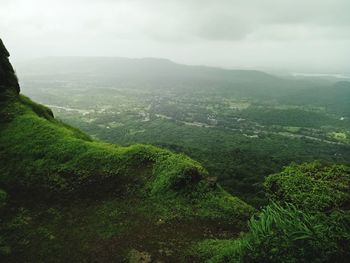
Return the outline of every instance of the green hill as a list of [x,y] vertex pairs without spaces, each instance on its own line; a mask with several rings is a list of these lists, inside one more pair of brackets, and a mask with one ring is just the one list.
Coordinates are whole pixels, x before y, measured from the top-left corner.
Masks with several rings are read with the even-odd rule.
[[118,262],[140,258],[156,260],[184,261],[190,245],[207,237],[232,237],[242,230],[253,211],[251,207],[239,199],[228,194],[212,179],[201,165],[186,156],[147,145],[135,145],[128,147],[122,147],[93,140],[82,132],[55,119],[50,109],[38,104],[19,94],[19,86],[13,69],[8,60],[9,54],[0,41],[0,72],[1,76],[0,89],[0,202],[1,206],[0,247],[0,261],[6,262]]

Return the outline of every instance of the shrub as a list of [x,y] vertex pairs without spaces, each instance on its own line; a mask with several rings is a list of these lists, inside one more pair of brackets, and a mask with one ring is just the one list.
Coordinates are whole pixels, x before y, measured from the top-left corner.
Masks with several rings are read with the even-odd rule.
[[282,202],[291,203],[304,210],[311,211],[328,211],[337,208],[343,208],[348,206],[350,202],[350,167],[343,165],[325,165],[318,162],[313,162],[300,165],[293,164],[287,167],[280,173],[267,177],[264,184],[269,200],[277,202]]

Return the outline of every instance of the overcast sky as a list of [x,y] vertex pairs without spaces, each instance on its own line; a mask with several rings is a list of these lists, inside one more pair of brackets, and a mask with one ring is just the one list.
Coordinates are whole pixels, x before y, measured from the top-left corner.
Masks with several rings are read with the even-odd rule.
[[47,56],[111,56],[134,57],[157,57],[168,58],[178,63],[211,65],[232,68],[245,68],[316,73],[350,73],[350,0],[0,0],[0,35],[12,55],[12,60],[17,60]]

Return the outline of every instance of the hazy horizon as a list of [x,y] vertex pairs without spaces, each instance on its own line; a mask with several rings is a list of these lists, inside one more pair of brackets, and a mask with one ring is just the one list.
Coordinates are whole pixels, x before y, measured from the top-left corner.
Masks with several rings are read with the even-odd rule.
[[110,56],[48,56],[44,57],[39,57],[35,58],[18,60],[14,60],[15,70],[20,74],[27,74],[28,65],[33,65],[33,63],[47,61],[50,68],[53,62],[57,59],[63,59],[67,60],[67,62],[71,59],[111,59],[134,60],[136,61],[141,60],[153,60],[161,62],[164,61],[168,61],[177,65],[195,67],[213,68],[217,69],[226,70],[234,70],[257,71],[265,73],[272,75],[283,77],[308,78],[330,78],[334,80],[338,79],[343,80],[350,80],[350,72],[346,73],[327,73],[311,72],[313,73],[305,72],[291,71],[278,69],[260,68],[255,68],[233,67],[232,68],[226,67],[216,66],[201,64],[197,64],[179,63],[173,60],[167,58],[153,57],[132,57]]
[[105,0],[101,1],[93,0],[60,1],[56,0],[0,0],[0,14],[2,18],[0,25],[1,37],[11,53],[11,58],[13,62],[42,57],[79,56],[92,56],[142,58],[148,57],[168,59],[180,64],[213,66],[230,69],[252,69],[270,72],[278,72],[350,75],[350,18],[347,13],[350,8],[350,2],[345,0],[278,1],[274,0],[262,1],[221,1],[219,6],[216,1],[205,0],[175,1]]

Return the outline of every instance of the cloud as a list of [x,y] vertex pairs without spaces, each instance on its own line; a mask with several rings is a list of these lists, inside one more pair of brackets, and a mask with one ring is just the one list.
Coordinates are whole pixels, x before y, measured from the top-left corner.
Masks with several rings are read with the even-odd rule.
[[[349,57],[350,35],[350,17],[347,12],[350,8],[350,0],[219,0],[57,0],[0,0],[0,28],[1,36],[11,47],[12,53],[19,57],[27,57],[51,55],[87,55],[152,56],[163,56],[189,63],[202,63],[236,67],[235,62],[229,63],[229,59],[257,67],[262,65],[273,66],[277,63],[298,65],[297,58],[281,51],[288,47],[292,48],[303,57],[315,58],[317,51],[322,52],[317,55],[333,62],[332,67],[344,71],[350,71],[350,65],[335,62],[343,57]],[[300,59],[299,65],[313,67],[311,60]],[[270,58],[264,55],[262,60],[257,57],[253,59],[250,54],[269,54]],[[323,46],[327,46],[332,57],[325,55]],[[311,43],[316,46],[311,52],[309,47]],[[274,54],[274,50],[281,50],[280,54]],[[338,50],[335,55],[332,50]]]

